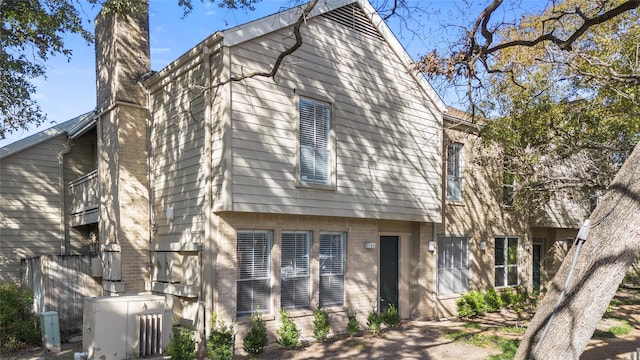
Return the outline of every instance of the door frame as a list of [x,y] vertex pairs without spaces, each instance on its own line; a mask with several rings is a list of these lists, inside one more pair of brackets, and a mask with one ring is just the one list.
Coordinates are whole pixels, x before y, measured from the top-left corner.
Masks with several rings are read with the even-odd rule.
[[399,314],[401,319],[408,319],[410,316],[411,301],[409,282],[410,272],[411,234],[403,232],[379,232],[376,239],[377,247],[377,283],[376,306],[378,312],[380,312],[380,291],[381,287],[380,266],[381,263],[380,248],[381,243],[380,238],[383,236],[392,236],[398,238],[398,306]]

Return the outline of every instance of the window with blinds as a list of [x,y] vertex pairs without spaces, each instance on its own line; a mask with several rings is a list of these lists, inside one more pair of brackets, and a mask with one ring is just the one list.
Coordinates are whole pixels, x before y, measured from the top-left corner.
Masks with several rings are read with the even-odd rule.
[[237,314],[239,315],[257,312],[266,312],[270,311],[270,305],[271,285],[270,281],[271,267],[270,257],[271,253],[272,236],[270,231],[237,231]]
[[300,123],[299,130],[299,179],[301,183],[322,184],[330,184],[331,163],[330,128],[331,109],[330,104],[314,100],[308,98],[300,97],[299,102]]
[[447,150],[447,200],[452,201],[462,201],[462,181],[463,177],[462,160],[462,144],[458,143],[453,143],[448,145]]
[[310,296],[309,292],[310,280],[309,262],[310,256],[310,244],[311,232],[283,232],[281,240],[281,307],[285,309],[295,309],[310,308]]
[[345,247],[345,233],[320,233],[319,252],[320,269],[319,292],[319,303],[321,307],[344,304],[344,269]]
[[467,237],[442,237],[438,239],[438,295],[458,294],[467,292],[469,288],[469,240]]

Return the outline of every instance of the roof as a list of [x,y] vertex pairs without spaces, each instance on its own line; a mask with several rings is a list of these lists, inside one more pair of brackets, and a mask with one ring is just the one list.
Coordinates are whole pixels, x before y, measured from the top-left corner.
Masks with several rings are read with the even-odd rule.
[[[151,84],[157,81],[188,58],[190,54],[199,54],[201,47],[219,43],[224,46],[233,46],[241,43],[293,25],[301,15],[306,4],[298,6],[225,30],[214,33],[148,80]],[[351,4],[356,4],[360,6],[365,14],[404,65],[408,73],[411,73],[425,93],[439,110],[443,112],[446,110],[446,105],[427,80],[424,75],[414,69],[414,61],[401,44],[391,30],[367,0],[326,0],[318,2],[307,18],[312,18]]]
[[94,112],[91,111],[37,133],[0,148],[0,159],[2,159],[35,146],[43,142],[64,134],[74,137],[81,135],[78,131],[88,130],[95,122]]

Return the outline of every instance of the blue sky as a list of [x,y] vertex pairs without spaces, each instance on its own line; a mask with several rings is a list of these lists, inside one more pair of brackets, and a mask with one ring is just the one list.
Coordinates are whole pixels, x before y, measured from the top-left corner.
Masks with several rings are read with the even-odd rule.
[[[153,70],[159,70],[216,31],[242,24],[271,14],[287,8],[300,2],[289,0],[262,0],[253,11],[223,9],[214,4],[203,4],[198,0],[194,0],[194,11],[183,18],[183,10],[178,5],[178,0],[150,0],[151,63]],[[47,117],[47,121],[39,127],[7,135],[7,139],[0,141],[0,147],[18,140],[89,111],[95,107],[95,57],[93,44],[87,44],[79,36],[66,35],[66,46],[74,51],[70,61],[61,56],[52,58],[47,62],[47,79],[34,79],[37,89],[36,98]],[[454,25],[469,22],[470,16],[478,13],[486,1],[477,1],[474,6],[465,1],[436,0],[432,1],[408,0],[410,4],[419,5],[420,11],[416,8],[404,22],[394,20],[388,24],[413,58],[436,48],[445,49],[461,29]],[[86,28],[93,30],[93,19],[97,13],[97,9],[85,4]],[[439,91],[447,103],[455,106],[459,93]],[[373,0],[374,6],[378,3],[385,3],[385,0]]]

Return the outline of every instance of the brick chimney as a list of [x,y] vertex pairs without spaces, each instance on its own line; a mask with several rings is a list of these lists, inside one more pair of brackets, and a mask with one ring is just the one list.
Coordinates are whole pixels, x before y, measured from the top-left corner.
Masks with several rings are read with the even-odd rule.
[[149,279],[148,255],[149,232],[147,144],[147,95],[138,82],[150,69],[148,3],[144,11],[134,15],[105,14],[103,9],[95,19],[97,96],[98,130],[98,165],[100,200],[99,227],[103,265],[103,288],[106,294],[138,293],[144,290],[144,281]]

